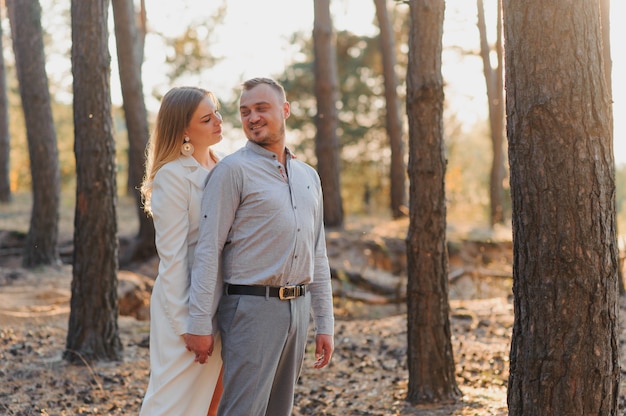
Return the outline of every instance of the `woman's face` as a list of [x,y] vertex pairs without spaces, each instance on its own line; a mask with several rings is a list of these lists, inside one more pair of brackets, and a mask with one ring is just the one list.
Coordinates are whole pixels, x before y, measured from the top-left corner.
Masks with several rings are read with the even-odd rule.
[[189,138],[192,145],[197,148],[211,146],[220,142],[222,138],[222,117],[209,97],[204,97],[196,109],[185,132]]

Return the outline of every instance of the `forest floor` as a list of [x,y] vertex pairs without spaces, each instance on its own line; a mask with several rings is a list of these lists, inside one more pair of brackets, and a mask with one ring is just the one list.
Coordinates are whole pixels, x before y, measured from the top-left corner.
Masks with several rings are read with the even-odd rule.
[[[408,378],[406,353],[407,323],[404,303],[384,301],[376,295],[358,297],[344,288],[336,291],[335,302],[336,322],[336,349],[331,365],[321,370],[312,369],[313,353],[309,346],[295,398],[294,416],[309,415],[381,415],[483,416],[507,414],[506,391],[509,364],[508,359],[513,318],[510,273],[511,245],[505,241],[501,244],[491,244],[487,253],[482,245],[477,262],[476,246],[464,246],[451,254],[451,269],[471,271],[450,281],[450,317],[457,383],[462,395],[455,402],[414,406],[406,401]],[[88,366],[70,365],[62,359],[67,334],[71,277],[71,265],[28,270],[20,268],[19,254],[4,251],[0,268],[0,415],[137,415],[149,376],[149,352],[147,346],[149,321],[121,315],[118,321],[123,349],[123,360],[119,362],[99,362]],[[373,221],[367,224],[352,224],[348,234],[365,236],[369,239],[404,239],[406,223]],[[0,232],[20,227],[15,212],[4,207],[0,211]],[[350,249],[338,252],[334,243],[331,248],[335,264],[359,263]],[[626,404],[626,382],[622,371],[619,414],[623,414]],[[626,358],[626,329],[620,324],[621,357]],[[621,323],[626,319],[626,300],[620,299]],[[71,235],[66,229],[61,238]]]

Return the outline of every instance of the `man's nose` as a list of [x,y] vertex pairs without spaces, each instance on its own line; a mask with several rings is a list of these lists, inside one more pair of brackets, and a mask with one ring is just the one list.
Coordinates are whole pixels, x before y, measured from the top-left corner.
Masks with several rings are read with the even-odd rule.
[[257,112],[253,111],[252,110],[248,116],[249,121],[252,122],[257,121],[259,118],[259,114]]

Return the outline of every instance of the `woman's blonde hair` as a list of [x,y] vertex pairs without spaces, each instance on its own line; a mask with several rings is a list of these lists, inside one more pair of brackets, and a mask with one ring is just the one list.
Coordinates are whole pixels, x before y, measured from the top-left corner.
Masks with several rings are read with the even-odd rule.
[[[152,182],[159,169],[165,164],[178,158],[181,154],[181,146],[184,140],[184,131],[189,124],[194,113],[203,99],[208,96],[218,109],[220,104],[212,92],[196,87],[177,87],[168,91],[161,100],[161,104],[157,116],[153,133],[150,138],[146,150],[145,175],[140,189],[142,197],[144,211],[149,215],[152,215],[151,204]],[[210,148],[211,156],[217,162],[216,157]]]

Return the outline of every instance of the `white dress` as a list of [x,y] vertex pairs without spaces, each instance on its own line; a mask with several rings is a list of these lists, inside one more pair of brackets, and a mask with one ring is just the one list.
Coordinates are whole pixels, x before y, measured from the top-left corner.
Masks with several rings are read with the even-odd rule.
[[[141,416],[167,415],[172,416],[206,416],[209,408],[222,365],[220,336],[216,334],[214,351],[206,364],[195,363],[195,353],[187,351],[182,334],[187,332],[188,307],[190,271],[198,235],[201,199],[208,172],[192,157],[182,157],[163,166],[154,177],[151,203],[156,234],[155,239],[160,262],[159,269],[151,297],[150,314],[150,379],[141,409]],[[221,293],[221,286],[215,292],[218,298]]]

